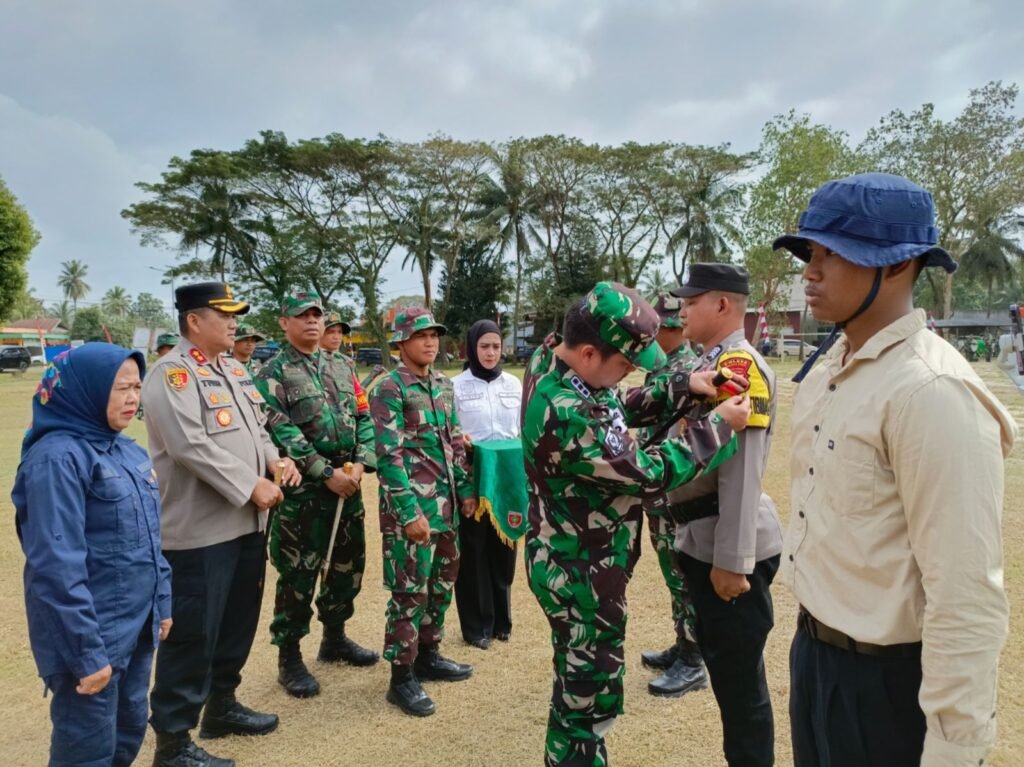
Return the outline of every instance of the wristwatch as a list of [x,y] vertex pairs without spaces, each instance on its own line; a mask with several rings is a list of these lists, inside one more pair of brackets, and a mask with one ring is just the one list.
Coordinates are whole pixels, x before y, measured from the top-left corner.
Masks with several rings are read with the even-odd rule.
[[334,475],[335,471],[331,465],[328,465],[323,468],[321,475],[321,478],[325,481],[329,479]]

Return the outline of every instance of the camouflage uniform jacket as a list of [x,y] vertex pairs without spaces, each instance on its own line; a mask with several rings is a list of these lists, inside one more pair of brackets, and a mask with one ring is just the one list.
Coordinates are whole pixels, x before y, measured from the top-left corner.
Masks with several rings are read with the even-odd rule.
[[543,545],[563,560],[580,562],[584,570],[596,562],[624,567],[642,514],[642,499],[663,494],[734,455],[737,441],[729,425],[717,415],[694,424],[684,438],[675,438],[642,452],[625,427],[656,424],[683,400],[663,379],[652,387],[634,387],[623,399],[612,389],[590,390],[568,365],[553,353],[559,339],[553,335],[534,353],[525,376],[522,441],[529,487],[529,529],[526,546]]
[[[657,371],[647,372],[644,383],[644,387],[652,387],[662,385],[677,371],[692,372],[697,366],[701,358],[693,351],[688,343],[684,343],[682,346],[667,355],[666,365]],[[655,434],[657,426],[639,428],[636,437],[638,444],[643,445]]]
[[465,451],[454,402],[453,384],[447,377],[432,370],[422,379],[402,363],[375,387],[370,409],[377,434],[377,458],[380,487],[380,516],[382,533],[393,532],[423,515],[433,531],[442,532],[457,528],[456,505],[474,494],[465,465]]
[[307,478],[319,480],[327,464],[336,465],[338,459],[362,464],[372,470],[375,465],[373,426],[366,398],[356,380],[354,367],[346,358],[315,352],[310,355],[305,354],[287,343],[279,353],[262,368],[255,382],[267,403],[268,428],[275,442],[294,460]]

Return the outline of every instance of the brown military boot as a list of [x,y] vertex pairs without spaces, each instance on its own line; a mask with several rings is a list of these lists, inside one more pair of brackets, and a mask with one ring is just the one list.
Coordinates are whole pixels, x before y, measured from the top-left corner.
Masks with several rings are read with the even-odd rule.
[[297,698],[306,698],[315,696],[320,693],[320,685],[304,664],[298,642],[294,641],[280,646],[279,651],[279,672],[278,681],[284,688],[287,693]]

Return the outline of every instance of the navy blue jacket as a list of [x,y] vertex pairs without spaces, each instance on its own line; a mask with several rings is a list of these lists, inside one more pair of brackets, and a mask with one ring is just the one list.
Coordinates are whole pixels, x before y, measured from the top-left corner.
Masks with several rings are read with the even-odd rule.
[[24,583],[30,642],[41,678],[67,673],[79,680],[106,667],[125,668],[148,620],[156,644],[160,621],[171,617],[170,567],[161,553],[158,485],[148,454],[126,436],[103,440],[82,439],[62,431],[45,435],[29,449],[19,467],[12,497],[16,510],[17,531],[26,557]]

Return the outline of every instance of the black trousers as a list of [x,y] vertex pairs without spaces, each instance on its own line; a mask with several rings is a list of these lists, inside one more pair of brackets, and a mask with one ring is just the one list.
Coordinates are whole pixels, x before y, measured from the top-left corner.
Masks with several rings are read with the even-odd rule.
[[797,629],[790,651],[791,686],[790,713],[795,767],[918,767],[922,756],[926,724],[918,699],[922,676],[920,656],[890,658],[855,654],[817,641],[802,626]]
[[711,565],[679,552],[678,560],[689,586],[695,609],[697,639],[710,676],[711,683],[721,714],[725,758],[730,767],[769,767],[774,764],[774,720],[766,677],[763,652],[767,636],[774,624],[773,605],[769,588],[779,567],[779,555],[758,562],[753,573],[747,576],[752,590],[732,601],[723,601],[715,592],[710,581]]
[[248,657],[257,630],[265,571],[264,534],[252,533],[224,543],[194,549],[163,551],[172,569],[172,615],[174,622],[167,640],[160,643],[156,658],[155,682],[150,698],[152,727],[159,733],[181,733],[196,727],[203,706],[209,697],[233,694],[241,681],[241,671]]
[[455,587],[456,604],[464,639],[468,641],[490,638],[499,633],[509,634],[512,628],[511,611],[511,588],[514,578],[518,551],[502,542],[487,516],[478,521],[471,519],[460,519],[459,528],[461,555],[460,568]]

